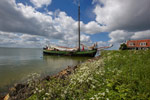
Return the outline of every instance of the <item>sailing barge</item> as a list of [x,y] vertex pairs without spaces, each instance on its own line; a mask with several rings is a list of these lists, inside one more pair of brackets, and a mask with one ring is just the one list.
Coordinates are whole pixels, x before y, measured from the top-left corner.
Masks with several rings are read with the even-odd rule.
[[45,48],[43,50],[44,55],[45,54],[51,55],[55,55],[70,56],[84,56],[82,57],[86,56],[90,57],[94,57],[97,51],[97,49],[95,48],[91,50],[82,50],[84,49],[80,50],[77,48],[73,48],[61,47],[57,46],[51,47],[53,46]]
[[85,57],[86,56],[90,57],[94,57],[97,51],[96,48],[95,50],[81,51],[62,51],[48,50],[43,50],[44,54],[54,55],[58,55],[69,56],[81,56]]
[[[59,46],[51,46],[43,48],[43,53],[49,55],[58,55],[62,56],[60,55],[65,56],[78,56],[85,57],[83,56],[94,57],[96,55],[97,51],[97,50],[102,49],[110,48],[112,45],[105,47],[103,47],[97,48],[97,43],[90,47],[85,46],[89,49],[84,50],[85,45],[82,44],[80,44],[80,2],[78,5],[78,47],[74,48],[71,48]],[[82,45],[82,49],[80,49],[80,46]]]
[[61,46],[49,46],[48,48],[48,46],[44,48],[43,49],[43,53],[45,54],[52,55],[56,55],[71,56],[85,56],[94,57],[97,52],[97,50],[96,45],[91,48],[90,50],[88,49],[89,50],[84,50],[84,47],[82,46],[83,47],[81,51],[80,46],[81,45],[80,42],[80,3],[78,6],[78,40],[79,38],[78,43],[78,47],[76,48],[60,47]]

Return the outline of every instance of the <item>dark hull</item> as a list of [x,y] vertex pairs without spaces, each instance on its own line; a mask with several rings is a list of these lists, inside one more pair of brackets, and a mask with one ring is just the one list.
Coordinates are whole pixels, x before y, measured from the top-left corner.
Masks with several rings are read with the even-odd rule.
[[57,51],[47,50],[43,50],[43,53],[47,55],[52,55],[65,56],[73,56],[86,57],[84,56],[89,57],[94,57],[97,52],[96,48],[95,50],[81,51]]

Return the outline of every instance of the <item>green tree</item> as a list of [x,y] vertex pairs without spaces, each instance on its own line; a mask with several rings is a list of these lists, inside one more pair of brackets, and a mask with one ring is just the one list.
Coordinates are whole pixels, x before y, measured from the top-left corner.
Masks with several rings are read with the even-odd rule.
[[122,45],[121,43],[119,50],[127,50],[127,46],[124,42]]

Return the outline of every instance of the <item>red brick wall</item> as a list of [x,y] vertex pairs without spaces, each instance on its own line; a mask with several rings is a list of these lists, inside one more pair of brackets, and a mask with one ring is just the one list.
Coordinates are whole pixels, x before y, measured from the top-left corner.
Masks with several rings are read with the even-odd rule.
[[[133,47],[150,47],[150,39],[146,39],[144,40],[131,40],[127,41],[127,47],[130,47],[128,48]],[[140,43],[142,42],[146,42],[148,44],[145,46],[141,46]],[[136,45],[132,46],[128,45],[131,43],[134,43]]]

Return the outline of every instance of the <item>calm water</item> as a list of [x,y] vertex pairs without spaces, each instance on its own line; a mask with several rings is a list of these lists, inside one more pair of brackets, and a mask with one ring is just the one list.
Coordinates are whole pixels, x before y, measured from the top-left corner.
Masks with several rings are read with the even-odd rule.
[[68,66],[70,66],[78,64],[90,58],[86,57],[69,57],[51,56],[43,56],[42,49],[33,49],[7,48],[0,48],[0,92],[5,91],[11,86],[15,83],[19,82],[25,78],[30,74],[35,73],[41,74],[43,76],[55,74],[57,73]]

